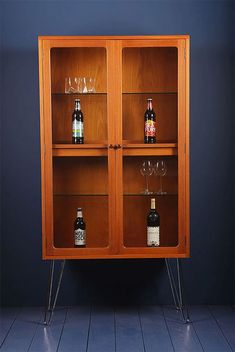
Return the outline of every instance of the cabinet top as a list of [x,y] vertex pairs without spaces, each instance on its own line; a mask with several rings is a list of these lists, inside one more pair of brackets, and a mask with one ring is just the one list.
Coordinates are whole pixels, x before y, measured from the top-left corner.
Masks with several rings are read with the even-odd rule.
[[159,39],[163,40],[168,39],[189,39],[191,35],[187,34],[183,34],[185,35],[148,35],[122,36],[40,36],[38,37],[39,41],[44,40],[67,40],[65,39],[72,40],[100,40],[124,40],[131,39],[129,40],[137,39],[139,40],[154,39],[158,40]]

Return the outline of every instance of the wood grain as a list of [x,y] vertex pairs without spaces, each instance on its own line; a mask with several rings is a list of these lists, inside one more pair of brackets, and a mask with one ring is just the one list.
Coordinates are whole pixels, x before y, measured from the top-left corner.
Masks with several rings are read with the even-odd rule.
[[177,94],[122,94],[123,103],[123,140],[129,140],[136,141],[140,143],[144,141],[144,116],[147,106],[147,99],[152,97],[153,101],[153,108],[156,114],[156,137],[158,142],[171,141],[177,141],[177,124],[178,120],[177,101]]
[[161,47],[156,47],[132,48],[128,47],[123,49],[123,80],[122,89],[123,93],[127,92],[177,92],[177,48]]
[[[107,140],[107,95],[94,95],[84,94],[79,96],[84,119],[84,143],[93,143],[100,140]],[[52,95],[52,123],[53,143],[71,143],[72,139],[72,115],[74,110],[75,102],[75,97],[72,95]]]
[[[42,215],[43,259],[133,258],[184,257],[189,256],[189,221],[190,217],[189,204],[189,35],[178,36],[72,36],[39,37],[40,94],[42,189]],[[147,157],[153,160],[163,157],[167,160],[168,172],[162,183],[169,194],[158,198],[162,221],[162,239],[160,248],[145,248],[145,214],[149,207],[148,197],[123,195],[129,193],[137,194],[143,185],[143,177],[137,172],[140,162]],[[80,95],[85,124],[85,145],[79,147],[71,145],[71,117],[74,106],[75,95],[64,95],[64,79],[68,76],[88,76],[96,78],[96,94]],[[89,225],[89,247],[82,249],[73,248],[72,225],[77,202],[84,207]],[[157,137],[160,144],[153,146],[143,145],[143,116],[146,106],[146,99],[151,96],[154,100],[154,107],[157,114]],[[135,209],[139,215],[132,223],[126,220]],[[152,188],[157,189],[159,180],[152,178],[149,183]],[[121,144],[120,149],[107,148],[111,144]]]
[[[107,247],[109,243],[108,232],[108,196],[54,196],[54,246],[63,248],[70,247],[68,248],[74,247],[74,240],[73,227],[76,216],[77,207],[81,207],[83,211],[83,216],[86,223],[86,250],[92,247],[97,248]],[[80,248],[76,248],[78,253]]]

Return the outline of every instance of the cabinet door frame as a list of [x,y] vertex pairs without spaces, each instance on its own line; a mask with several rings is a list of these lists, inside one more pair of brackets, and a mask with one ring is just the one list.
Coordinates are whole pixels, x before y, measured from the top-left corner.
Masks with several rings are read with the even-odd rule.
[[[112,122],[112,116],[115,116],[114,106],[111,99],[114,99],[116,90],[115,79],[115,62],[114,57],[116,53],[113,41],[104,39],[97,39],[93,37],[75,38],[57,37],[39,37],[39,65],[40,87],[40,127],[41,149],[41,182],[42,216],[42,253],[43,259],[76,259],[103,258],[108,257],[117,251],[115,243],[115,222],[112,220],[115,219],[115,164],[116,157],[115,150],[108,147],[115,144],[115,127]],[[108,137],[107,143],[108,172],[108,212],[109,234],[109,246],[102,248],[57,248],[54,246],[53,211],[53,152],[52,129],[51,66],[51,58],[50,53],[52,48],[74,48],[83,47],[101,47],[106,49],[107,67],[107,115]],[[80,149],[73,150],[73,156],[92,155],[91,148],[79,150]]]
[[[119,54],[119,64],[118,62],[120,80],[122,83],[122,50],[125,48],[131,48],[135,47],[139,48],[150,47],[176,47],[178,50],[178,245],[174,247],[159,247],[155,248],[133,247],[124,247],[123,212],[123,148],[117,149],[117,161],[116,165],[117,169],[116,173],[117,175],[116,198],[117,230],[116,235],[119,240],[119,245],[118,253],[124,257],[142,258],[151,257],[155,258],[160,257],[189,257],[189,201],[189,35],[166,39],[161,37],[152,39],[147,38],[132,40],[128,39],[122,40],[119,44],[120,53]],[[119,126],[116,130],[116,143],[122,145],[123,141],[122,134],[122,109],[120,110]],[[118,105],[122,107],[122,85],[116,97],[118,101]]]

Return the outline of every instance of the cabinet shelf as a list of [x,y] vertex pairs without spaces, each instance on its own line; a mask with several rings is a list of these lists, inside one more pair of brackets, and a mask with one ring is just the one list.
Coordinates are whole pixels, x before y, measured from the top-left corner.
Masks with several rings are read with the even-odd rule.
[[161,197],[174,196],[178,196],[178,194],[177,193],[173,193],[159,194],[155,193],[149,194],[133,193],[125,193],[122,195],[127,197],[129,196],[144,197]]
[[54,193],[54,196],[59,197],[59,196],[66,197],[74,197],[72,196],[76,197],[80,196],[84,197],[85,196],[94,196],[92,197],[101,196],[106,197],[109,195],[105,193]]
[[124,92],[121,94],[126,95],[165,95],[178,94],[178,92],[173,92],[174,91],[170,92]]
[[152,144],[138,143],[132,143],[129,141],[123,141],[123,155],[126,156],[139,156],[143,155],[149,156],[153,155],[154,156],[168,156],[177,155],[178,153],[178,148],[177,150],[178,144],[176,143],[164,142],[160,142]]
[[98,96],[105,95],[103,96],[107,95],[107,92],[98,92],[88,93],[90,92],[86,93],[72,93],[58,92],[54,92],[53,91],[52,96],[96,96],[96,95]]
[[100,144],[96,143],[93,144],[89,143],[85,144],[76,144],[65,143],[61,144],[53,144],[53,156],[61,157],[66,156],[107,156],[107,144],[101,143]]

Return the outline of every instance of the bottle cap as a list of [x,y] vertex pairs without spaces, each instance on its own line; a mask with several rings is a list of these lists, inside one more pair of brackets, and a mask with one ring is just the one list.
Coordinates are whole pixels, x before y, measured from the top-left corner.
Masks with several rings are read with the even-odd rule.
[[80,207],[76,209],[78,210],[76,211],[81,211],[83,209]]
[[80,99],[75,99],[75,102],[80,102]]
[[147,101],[152,101],[153,99],[152,98],[148,98]]

